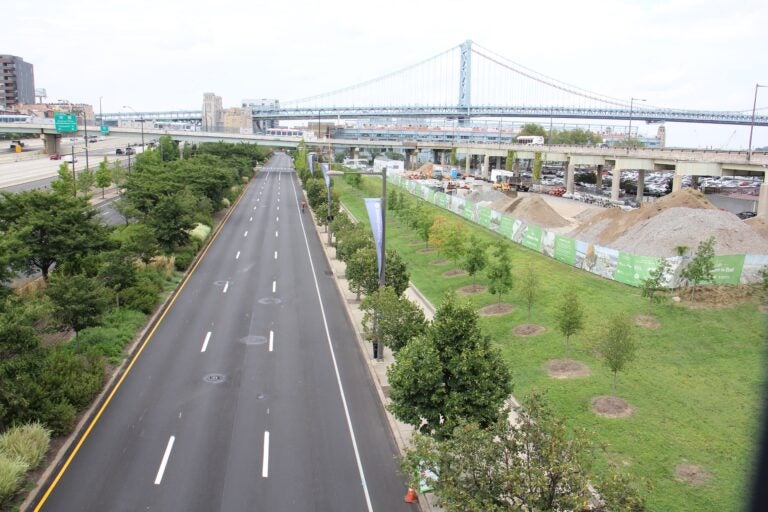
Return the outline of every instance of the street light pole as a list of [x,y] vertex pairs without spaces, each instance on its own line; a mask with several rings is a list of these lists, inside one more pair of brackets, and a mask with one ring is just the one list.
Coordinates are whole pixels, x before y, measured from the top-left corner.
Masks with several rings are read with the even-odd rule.
[[629,125],[629,131],[627,139],[627,151],[629,151],[629,141],[631,138],[631,130],[633,114],[633,104],[634,100],[646,102],[646,99],[644,99],[632,97],[630,102]]
[[102,103],[102,96],[100,96],[99,99],[99,104],[100,124],[100,132],[104,124],[103,118]]
[[71,149],[72,168],[73,178],[73,186],[74,196],[77,197],[77,187],[76,178],[75,161],[74,144],[72,144]]
[[750,128],[747,161],[751,161],[752,151],[752,142],[754,125],[756,109],[756,104],[758,89],[762,87],[768,87],[768,85],[761,85],[756,83],[753,104]]

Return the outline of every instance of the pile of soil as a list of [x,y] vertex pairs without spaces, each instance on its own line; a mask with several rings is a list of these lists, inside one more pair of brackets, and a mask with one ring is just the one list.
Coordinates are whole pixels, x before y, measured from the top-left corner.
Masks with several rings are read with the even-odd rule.
[[434,167],[433,163],[429,162],[418,168],[415,172],[419,173],[423,178],[427,179],[431,179],[432,177]]
[[657,256],[675,256],[675,246],[687,246],[694,252],[699,244],[711,236],[715,237],[715,254],[768,254],[768,239],[758,236],[753,229],[733,214],[724,211],[707,209],[677,208],[669,208],[648,219],[629,227],[624,235],[617,238],[609,245],[613,248],[640,255]]
[[[768,237],[758,236],[754,228],[734,215],[717,209],[701,192],[690,189],[684,189],[662,198],[639,209],[626,212],[614,209],[585,212],[577,216],[578,226],[568,234],[573,238],[641,255],[654,256],[675,256],[675,246],[685,245],[694,251],[700,242],[712,236],[716,239],[715,250],[716,254],[768,254]],[[762,224],[768,234],[768,225]]]
[[503,211],[532,224],[546,228],[554,228],[568,226],[570,223],[556,212],[549,204],[540,197],[535,195],[524,197],[515,200]]
[[762,237],[768,239],[768,222],[758,217],[753,217],[753,218],[742,221],[749,226]]
[[505,194],[495,189],[480,188],[474,190],[466,195],[466,199],[474,203],[488,202],[491,203],[491,207],[494,208],[493,204],[500,201],[510,199]]

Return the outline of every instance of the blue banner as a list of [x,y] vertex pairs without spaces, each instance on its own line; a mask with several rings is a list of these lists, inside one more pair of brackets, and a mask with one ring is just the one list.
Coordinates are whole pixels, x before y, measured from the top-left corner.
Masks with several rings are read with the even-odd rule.
[[311,174],[313,175],[314,173],[314,154],[310,152],[307,156],[308,162],[308,166]]
[[330,191],[330,177],[328,173],[329,173],[329,164],[327,163],[320,163],[320,164],[328,191]]
[[381,198],[364,198],[365,203],[369,218],[377,253],[379,276],[381,276],[383,255],[382,252],[382,237],[383,227],[382,223]]

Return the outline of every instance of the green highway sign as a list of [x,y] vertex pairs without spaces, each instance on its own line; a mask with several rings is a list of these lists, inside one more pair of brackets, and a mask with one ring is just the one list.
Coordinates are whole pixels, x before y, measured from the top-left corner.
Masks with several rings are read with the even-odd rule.
[[77,132],[77,119],[75,114],[60,113],[58,112],[54,114],[55,128],[58,132]]
[[100,128],[100,133],[104,135],[110,134],[109,133],[109,129],[108,125],[101,125]]

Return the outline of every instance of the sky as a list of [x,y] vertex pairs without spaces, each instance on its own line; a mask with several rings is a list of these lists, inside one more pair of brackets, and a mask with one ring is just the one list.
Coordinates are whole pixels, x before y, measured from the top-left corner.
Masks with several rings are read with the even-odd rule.
[[[223,0],[205,3],[175,0],[118,2],[85,0],[39,0],[33,3],[15,1],[3,6],[0,53],[17,55],[34,65],[36,88],[46,88],[49,102],[61,99],[92,104],[97,111],[101,97],[103,112],[125,111],[125,104],[138,111],[200,109],[204,91],[221,95],[225,107],[239,106],[243,98],[276,98],[284,101],[311,96],[366,81],[436,55],[469,40],[549,77],[616,98],[644,98],[648,104],[672,108],[751,111],[756,83],[768,84],[768,3],[763,0],[605,0],[552,0],[537,2],[430,0],[389,0],[383,3],[340,0],[241,1]],[[668,146],[746,149],[749,128],[696,124],[666,123]],[[768,126],[754,130],[753,147],[768,146]],[[760,88],[757,100],[758,113],[768,114],[768,88]],[[643,134],[654,135],[658,126],[635,122]]]

